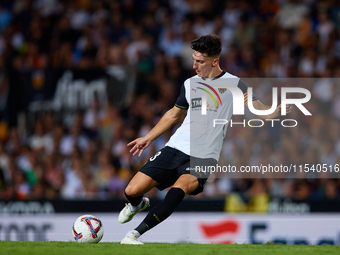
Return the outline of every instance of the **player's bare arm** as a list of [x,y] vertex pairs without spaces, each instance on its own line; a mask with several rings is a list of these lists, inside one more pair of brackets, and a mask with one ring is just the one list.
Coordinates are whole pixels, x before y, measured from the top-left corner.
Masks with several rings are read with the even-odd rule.
[[152,142],[169,129],[178,121],[180,117],[186,110],[180,108],[176,106],[174,106],[174,107],[164,114],[160,121],[157,124],[146,136],[138,138],[126,145],[129,146],[133,146],[130,151],[134,155],[136,155],[139,151],[138,157],[140,157],[142,153]]

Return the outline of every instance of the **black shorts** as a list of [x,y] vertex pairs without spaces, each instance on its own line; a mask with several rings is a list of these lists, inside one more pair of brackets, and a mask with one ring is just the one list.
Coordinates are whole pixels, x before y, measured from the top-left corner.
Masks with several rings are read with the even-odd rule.
[[200,193],[203,191],[204,185],[208,178],[210,173],[206,172],[195,171],[195,166],[203,167],[217,164],[216,160],[212,158],[203,159],[192,157],[176,149],[169,147],[165,147],[159,151],[152,157],[148,160],[144,166],[139,171],[147,175],[160,184],[156,186],[159,190],[162,190],[173,185],[178,179],[181,175],[186,174],[190,174],[197,177],[200,186],[189,195],[195,195]]

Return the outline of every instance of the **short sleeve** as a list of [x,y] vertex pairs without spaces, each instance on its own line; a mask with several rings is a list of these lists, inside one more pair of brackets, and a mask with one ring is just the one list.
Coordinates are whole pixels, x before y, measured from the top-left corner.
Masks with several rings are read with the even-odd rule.
[[240,78],[238,85],[238,86],[242,91],[244,95],[247,91],[248,89],[248,86],[245,84],[247,83],[244,83]]
[[[244,95],[244,103],[246,104],[248,100],[248,87],[240,78],[238,85],[238,86],[242,91]],[[258,100],[254,94],[252,96],[252,101],[254,101]]]
[[188,109],[189,105],[186,99],[185,94],[185,88],[184,83],[181,88],[180,95],[179,95],[175,104],[176,107],[183,109]]

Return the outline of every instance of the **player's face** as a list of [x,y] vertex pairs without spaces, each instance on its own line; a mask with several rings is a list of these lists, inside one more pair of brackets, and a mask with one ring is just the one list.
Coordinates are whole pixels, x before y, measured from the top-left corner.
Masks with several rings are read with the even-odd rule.
[[193,64],[193,68],[196,72],[196,73],[199,77],[208,78],[209,78],[209,74],[211,73],[212,69],[215,65],[215,59],[210,57],[204,56],[206,55],[196,51],[193,51],[192,57],[194,62]]

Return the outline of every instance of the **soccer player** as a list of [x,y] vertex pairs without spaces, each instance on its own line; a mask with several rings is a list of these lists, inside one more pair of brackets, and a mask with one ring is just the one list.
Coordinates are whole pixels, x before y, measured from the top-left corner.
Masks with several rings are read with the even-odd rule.
[[[171,137],[163,149],[150,158],[147,162],[132,179],[125,190],[125,195],[128,202],[119,214],[118,221],[124,223],[130,221],[136,214],[149,206],[149,199],[142,196],[155,186],[161,190],[171,187],[163,201],[151,209],[143,221],[133,230],[128,232],[126,236],[122,239],[121,244],[144,244],[137,239],[143,234],[170,216],[185,196],[198,194],[203,191],[203,187],[209,175],[190,170],[192,165],[205,166],[211,165],[216,166],[222,146],[222,142],[226,133],[227,125],[219,125],[213,128],[213,119],[230,119],[233,111],[233,99],[231,93],[224,90],[214,89],[213,84],[220,79],[231,78],[238,81],[235,85],[243,92],[245,104],[248,105],[247,85],[234,76],[220,69],[219,60],[222,44],[219,36],[211,34],[203,36],[192,41],[191,46],[193,50],[193,68],[197,74],[184,82],[179,96],[174,107],[164,114],[160,121],[146,136],[138,138],[128,144],[131,148],[130,153],[140,156],[151,143],[175,124],[186,110],[187,114],[182,124]],[[218,100],[213,99],[213,104],[209,106],[209,114],[204,118],[189,116],[201,112],[196,109],[201,107],[198,102],[194,107],[190,98],[190,82],[192,78],[200,79],[202,86],[202,91],[205,90],[213,98],[217,96]],[[271,107],[262,104],[256,97],[252,95],[253,105],[256,110],[266,110]],[[280,115],[280,104],[271,115],[258,116],[263,119],[271,119]],[[287,105],[287,113],[291,111],[291,106]],[[192,87],[193,93],[198,92]],[[207,124],[207,118],[212,121]]]

